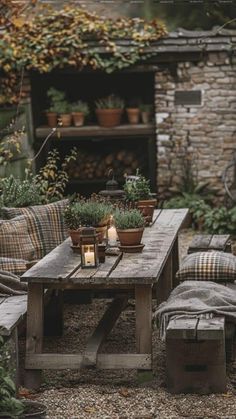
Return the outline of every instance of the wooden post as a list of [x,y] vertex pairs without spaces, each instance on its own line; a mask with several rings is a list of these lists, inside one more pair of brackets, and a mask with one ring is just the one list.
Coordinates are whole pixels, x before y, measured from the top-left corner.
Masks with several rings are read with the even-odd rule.
[[144,354],[152,354],[152,287],[150,286],[141,285],[135,287],[136,312],[136,345],[137,353]]
[[[42,353],[43,325],[43,284],[33,284],[29,282],[28,287],[28,296],[27,319],[27,328],[26,351],[26,367],[27,369],[27,356],[31,354]],[[25,384],[26,388],[35,389],[39,388],[41,383],[41,370],[34,370],[26,369],[25,377]]]

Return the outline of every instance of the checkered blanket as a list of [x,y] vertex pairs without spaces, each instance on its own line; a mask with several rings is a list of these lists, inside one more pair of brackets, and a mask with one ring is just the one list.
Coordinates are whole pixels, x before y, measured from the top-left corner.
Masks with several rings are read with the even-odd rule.
[[170,319],[174,317],[177,318],[183,317],[196,318],[204,316],[208,316],[219,315],[224,316],[229,320],[236,323],[236,286],[231,288],[214,282],[207,281],[185,281],[174,289],[171,293],[167,301],[160,304],[154,315],[157,322],[160,328],[160,335],[163,340],[165,340],[166,329]]

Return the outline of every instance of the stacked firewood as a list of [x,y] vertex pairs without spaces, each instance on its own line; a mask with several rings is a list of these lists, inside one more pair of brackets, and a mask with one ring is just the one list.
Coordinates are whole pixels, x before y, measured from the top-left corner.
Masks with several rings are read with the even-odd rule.
[[68,172],[71,178],[84,180],[89,179],[102,179],[107,177],[111,168],[115,173],[117,177],[122,177],[126,174],[130,174],[135,173],[136,169],[140,166],[140,160],[135,152],[122,149],[116,152],[104,154],[95,154],[84,151],[79,151],[78,156],[76,161],[71,163],[70,167]]

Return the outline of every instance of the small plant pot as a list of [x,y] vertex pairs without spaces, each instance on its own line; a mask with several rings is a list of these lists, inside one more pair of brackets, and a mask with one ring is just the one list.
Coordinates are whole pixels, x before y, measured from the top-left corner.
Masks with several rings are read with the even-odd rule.
[[71,126],[71,122],[72,118],[71,114],[61,114],[59,115],[61,122],[61,123],[63,127],[67,127]]
[[140,112],[139,108],[127,108],[126,110],[129,123],[132,125],[138,124],[139,122],[140,116]]
[[98,124],[103,127],[112,127],[120,125],[122,113],[124,111],[121,109],[97,109],[96,111],[96,115],[98,120]]
[[117,229],[117,233],[121,246],[135,246],[140,244],[141,242],[144,230],[144,227],[140,228],[123,230]]
[[47,121],[48,126],[53,128],[57,126],[57,113],[55,112],[48,112],[46,113]]
[[154,206],[154,208],[157,204],[157,200],[155,199],[148,199],[146,200],[140,200],[137,202],[137,206]]
[[83,112],[72,112],[72,117],[74,126],[79,127],[84,125],[84,123],[85,117]]
[[71,238],[73,246],[75,246],[79,245],[80,241],[80,239],[81,229],[73,230],[70,229],[69,232],[69,234]]
[[152,115],[152,113],[148,111],[142,111],[141,114],[141,119],[143,124],[147,124],[150,123]]
[[149,205],[141,206],[143,205],[138,205],[137,207],[140,212],[141,212],[145,219],[147,225],[151,223],[153,219],[154,209],[155,208],[154,205]]

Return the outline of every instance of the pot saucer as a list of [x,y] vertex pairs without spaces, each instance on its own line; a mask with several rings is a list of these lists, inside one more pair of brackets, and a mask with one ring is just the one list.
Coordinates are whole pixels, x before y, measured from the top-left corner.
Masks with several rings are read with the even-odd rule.
[[145,245],[145,244],[140,243],[142,244],[130,246],[122,246],[120,245],[119,247],[120,251],[124,252],[125,253],[141,253]]

